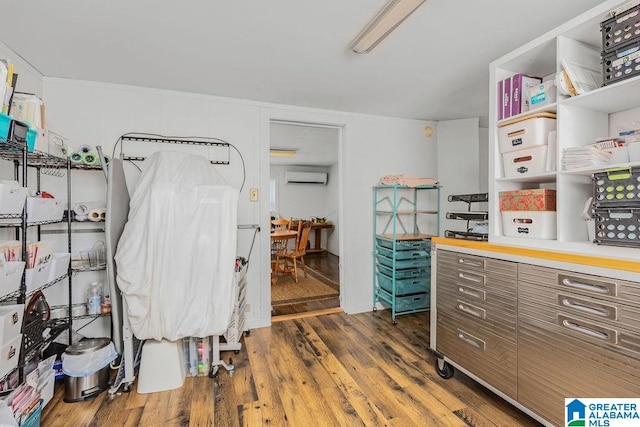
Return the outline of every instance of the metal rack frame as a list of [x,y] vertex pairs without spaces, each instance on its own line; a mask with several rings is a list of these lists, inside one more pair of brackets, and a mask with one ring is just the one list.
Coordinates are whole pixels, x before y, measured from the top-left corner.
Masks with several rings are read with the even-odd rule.
[[470,229],[470,222],[474,221],[477,222],[488,220],[488,211],[472,211],[470,206],[474,203],[481,203],[488,202],[488,193],[476,193],[472,194],[448,195],[448,202],[463,202],[467,203],[467,212],[446,212],[446,219],[466,221],[466,231],[445,230],[445,237],[471,240],[484,241],[488,241],[488,233],[478,233],[469,231]]

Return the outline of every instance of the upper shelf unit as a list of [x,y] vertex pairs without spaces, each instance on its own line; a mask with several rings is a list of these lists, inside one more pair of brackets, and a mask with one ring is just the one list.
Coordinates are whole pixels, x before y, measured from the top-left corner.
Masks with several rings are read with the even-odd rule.
[[[599,139],[618,136],[620,131],[631,122],[640,122],[640,75],[601,86],[602,81],[584,93],[571,97],[558,93],[556,101],[537,109],[503,119],[498,119],[498,82],[520,73],[551,80],[567,66],[603,72],[601,23],[610,18],[610,12],[621,8],[627,3],[619,0],[608,0],[555,29],[490,63],[489,186],[489,215],[491,219],[489,231],[489,241],[495,243],[625,259],[639,259],[640,249],[629,247],[598,246],[589,239],[586,223],[583,218],[586,203],[594,190],[592,175],[614,167],[640,167],[640,161],[622,161],[605,165],[563,170],[563,154],[566,149],[592,144]],[[549,145],[548,152],[554,162],[547,169],[516,176],[506,176],[499,141],[499,129],[508,121],[526,116],[533,113],[555,113],[557,138],[554,146]],[[501,192],[536,188],[556,189],[557,203],[555,217],[557,225],[556,239],[551,240],[505,236],[498,197]]]

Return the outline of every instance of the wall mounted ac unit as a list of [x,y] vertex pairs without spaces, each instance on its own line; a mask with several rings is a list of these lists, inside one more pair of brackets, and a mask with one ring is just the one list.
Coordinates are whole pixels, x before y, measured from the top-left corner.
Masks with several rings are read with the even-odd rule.
[[293,171],[285,171],[285,183],[289,184],[294,183],[317,184],[327,185],[328,174],[323,172],[315,172]]

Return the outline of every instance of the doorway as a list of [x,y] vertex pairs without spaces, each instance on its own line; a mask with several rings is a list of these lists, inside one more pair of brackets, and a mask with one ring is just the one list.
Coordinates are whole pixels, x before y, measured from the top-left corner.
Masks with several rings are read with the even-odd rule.
[[[271,120],[269,131],[270,148],[269,165],[269,209],[271,217],[290,220],[294,230],[301,220],[304,226],[311,226],[303,258],[306,268],[306,277],[298,265],[298,280],[297,284],[291,268],[275,269],[276,273],[272,275],[271,293],[272,321],[281,316],[288,317],[321,310],[328,310],[340,307],[340,294],[339,243],[340,236],[339,217],[339,194],[340,174],[339,161],[340,127],[309,123]],[[296,244],[294,237],[287,244],[287,251],[293,250]],[[270,257],[274,256],[274,249],[270,248]]]

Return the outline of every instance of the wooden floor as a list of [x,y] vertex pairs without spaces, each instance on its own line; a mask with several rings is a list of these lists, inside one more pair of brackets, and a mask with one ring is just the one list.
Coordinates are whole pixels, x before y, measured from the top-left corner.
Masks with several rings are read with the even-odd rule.
[[433,368],[434,356],[428,352],[428,312],[400,317],[397,326],[392,325],[388,309],[376,312],[351,315],[340,313],[273,323],[271,327],[252,330],[243,340],[243,349],[237,354],[230,352],[223,353],[224,358],[232,357],[236,369],[232,376],[222,370],[214,380],[204,377],[187,378],[183,387],[172,391],[141,395],[135,391],[110,397],[104,392],[91,402],[65,403],[61,400],[63,389],[59,385],[54,399],[43,411],[42,426],[324,426],[537,426],[536,422],[459,372],[449,380],[440,379]]
[[[339,257],[330,253],[325,256],[317,255],[309,255],[305,256],[305,264],[320,275],[315,277],[331,286],[340,292],[339,261]],[[339,297],[315,301],[307,301],[300,303],[277,306],[272,308],[272,317],[283,316],[289,316],[294,314],[325,310],[340,307],[340,301]]]

